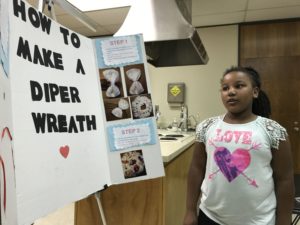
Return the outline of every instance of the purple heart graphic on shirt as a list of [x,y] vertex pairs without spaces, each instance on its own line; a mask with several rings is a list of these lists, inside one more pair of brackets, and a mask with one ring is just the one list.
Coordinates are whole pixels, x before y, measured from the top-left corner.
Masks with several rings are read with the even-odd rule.
[[231,153],[227,148],[223,147],[217,147],[214,153],[214,159],[221,171],[227,179],[230,182],[236,178],[238,176],[249,166],[251,159],[251,157],[248,150],[242,149],[240,148]]

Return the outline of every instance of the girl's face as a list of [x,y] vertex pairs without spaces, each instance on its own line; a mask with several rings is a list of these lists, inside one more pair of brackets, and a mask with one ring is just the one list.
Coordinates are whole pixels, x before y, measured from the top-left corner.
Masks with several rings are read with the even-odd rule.
[[252,106],[253,98],[257,98],[259,91],[258,87],[254,87],[249,76],[243,72],[236,71],[238,72],[231,72],[225,75],[224,76],[221,82],[221,95],[222,101],[225,107],[228,111],[230,113],[237,115],[237,114],[252,113]]

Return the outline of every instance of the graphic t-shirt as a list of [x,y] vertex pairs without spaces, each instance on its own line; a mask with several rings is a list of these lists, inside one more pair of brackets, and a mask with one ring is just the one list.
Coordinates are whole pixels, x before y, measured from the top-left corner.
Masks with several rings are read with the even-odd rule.
[[272,149],[277,150],[280,140],[286,140],[287,133],[285,129],[276,122],[272,120],[258,116],[256,120],[243,124],[229,124],[223,121],[223,117],[216,117],[205,120],[197,126],[196,137],[196,141],[205,143],[207,155],[206,173],[201,188],[201,199],[200,208],[211,219],[222,225],[275,225],[275,219],[276,199],[274,189],[274,184],[272,174],[273,172],[270,164],[272,159]]

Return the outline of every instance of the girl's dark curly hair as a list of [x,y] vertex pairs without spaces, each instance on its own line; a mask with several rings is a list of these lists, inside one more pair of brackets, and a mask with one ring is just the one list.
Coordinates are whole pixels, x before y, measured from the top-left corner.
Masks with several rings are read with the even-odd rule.
[[269,118],[271,114],[271,104],[269,99],[267,95],[264,91],[261,90],[261,82],[259,73],[254,69],[251,67],[242,67],[238,66],[236,67],[232,67],[228,69],[227,68],[223,74],[223,77],[227,74],[231,72],[242,72],[249,76],[251,80],[254,87],[258,87],[259,89],[259,94],[257,98],[253,99],[252,110],[253,113],[260,116],[264,117]]

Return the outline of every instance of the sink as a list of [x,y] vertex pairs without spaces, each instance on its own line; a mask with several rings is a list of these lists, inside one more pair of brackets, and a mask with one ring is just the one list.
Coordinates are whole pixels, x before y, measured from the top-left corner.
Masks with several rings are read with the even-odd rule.
[[177,138],[175,137],[161,137],[160,140],[177,140]]
[[168,134],[162,135],[164,134],[159,134],[160,140],[168,140],[173,141],[171,140],[175,141],[179,139],[178,138],[186,137],[182,134]]
[[169,137],[175,137],[173,138],[180,137],[184,137],[184,135],[180,134],[168,134],[164,136]]
[[160,129],[158,131],[158,137],[160,141],[165,142],[183,142],[189,137],[194,135],[194,132],[184,133],[168,130]]

